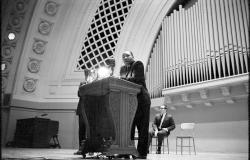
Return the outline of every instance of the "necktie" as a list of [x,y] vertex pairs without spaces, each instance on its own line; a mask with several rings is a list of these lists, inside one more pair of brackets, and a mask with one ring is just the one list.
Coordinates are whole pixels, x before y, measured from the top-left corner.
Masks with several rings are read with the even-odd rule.
[[131,77],[129,76],[130,72],[130,67],[132,66],[128,65],[126,67],[126,78],[127,78]]
[[161,121],[159,128],[161,129],[162,124],[166,114],[165,112],[162,116]]

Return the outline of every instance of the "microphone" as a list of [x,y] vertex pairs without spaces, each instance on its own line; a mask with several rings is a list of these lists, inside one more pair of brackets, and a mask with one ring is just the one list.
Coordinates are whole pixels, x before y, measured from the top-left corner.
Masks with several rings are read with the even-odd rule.
[[41,114],[41,117],[47,116],[49,114],[43,113],[45,114]]

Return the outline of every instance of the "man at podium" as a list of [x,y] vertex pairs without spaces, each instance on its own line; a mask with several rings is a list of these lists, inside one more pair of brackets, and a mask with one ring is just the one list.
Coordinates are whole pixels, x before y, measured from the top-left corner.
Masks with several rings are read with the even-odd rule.
[[125,65],[121,67],[120,72],[120,78],[138,84],[142,86],[140,92],[137,96],[138,104],[134,119],[132,124],[131,135],[131,140],[134,140],[135,131],[135,127],[137,127],[138,133],[138,141],[137,150],[139,154],[138,158],[145,159],[146,159],[148,150],[148,131],[149,127],[150,107],[151,103],[150,96],[146,87],[144,72],[144,66],[142,62],[140,61],[135,61],[134,58],[133,54],[131,51],[127,51],[122,54],[122,59]]

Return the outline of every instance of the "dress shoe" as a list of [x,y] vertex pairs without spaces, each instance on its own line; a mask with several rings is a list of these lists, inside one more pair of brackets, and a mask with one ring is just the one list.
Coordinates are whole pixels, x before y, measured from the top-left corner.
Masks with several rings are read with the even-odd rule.
[[136,159],[147,159],[147,156],[138,155],[140,156],[136,157]]
[[158,150],[157,149],[156,154],[161,154],[161,152],[162,151]]
[[81,150],[78,150],[78,151],[73,154],[75,155],[82,155],[82,154]]

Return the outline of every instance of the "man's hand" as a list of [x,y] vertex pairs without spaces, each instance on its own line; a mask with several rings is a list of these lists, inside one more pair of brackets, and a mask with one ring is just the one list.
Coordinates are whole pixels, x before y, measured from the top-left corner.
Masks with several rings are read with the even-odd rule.
[[86,84],[85,80],[84,82],[80,82],[80,83],[79,87]]
[[154,134],[157,138],[158,131],[159,130],[155,130]]
[[161,128],[164,130],[168,132],[168,128]]

